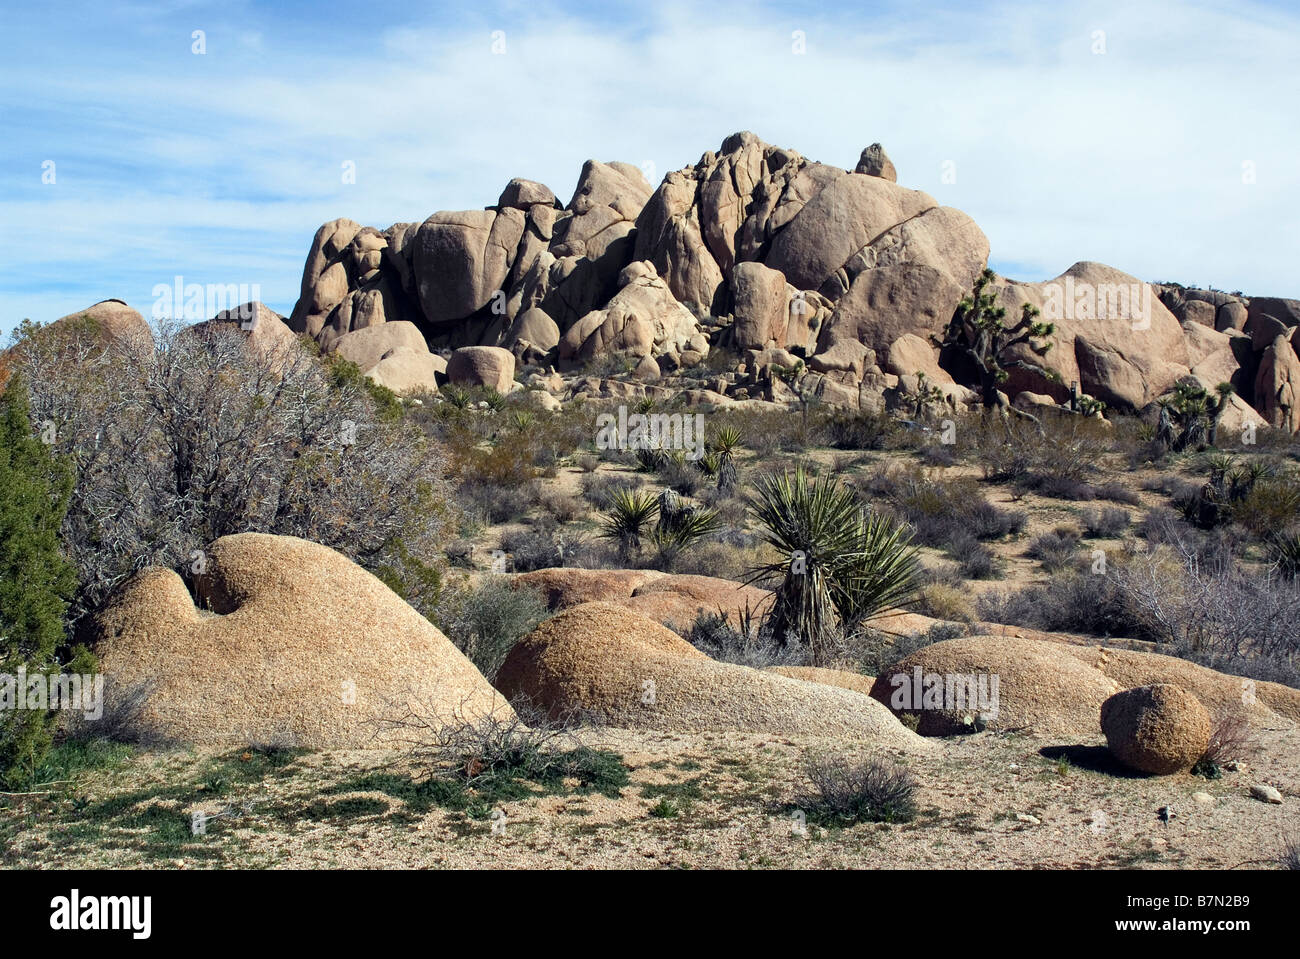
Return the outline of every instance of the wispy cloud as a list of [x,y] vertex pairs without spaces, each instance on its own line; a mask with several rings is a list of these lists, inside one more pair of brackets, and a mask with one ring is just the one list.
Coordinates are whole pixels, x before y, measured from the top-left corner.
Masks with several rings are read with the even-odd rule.
[[[1051,277],[1078,259],[1098,259],[1149,279],[1176,279],[1257,293],[1300,294],[1291,267],[1300,252],[1294,223],[1300,210],[1300,133],[1291,117],[1300,87],[1296,13],[1264,4],[1086,2],[1062,11],[1038,4],[745,4],[615,4],[592,19],[581,4],[490,4],[470,12],[420,12],[410,5],[173,3],[19,9],[0,40],[0,110],[3,114],[0,330],[27,316],[47,320],[104,297],[119,296],[147,312],[152,287],[179,274],[198,283],[257,283],[272,307],[291,308],[311,233],[323,221],[344,215],[377,226],[492,203],[511,175],[541,179],[566,198],[585,158],[624,159],[662,177],[741,128],[825,162],[852,167],[862,146],[880,139],[898,166],[901,181],[971,214],[990,237],[995,267],[1027,279]],[[194,30],[204,30],[205,54],[191,53]],[[56,183],[40,181],[45,160],[55,161]],[[356,184],[343,183],[342,164],[355,163]],[[794,53],[794,32],[802,31],[806,53]]]

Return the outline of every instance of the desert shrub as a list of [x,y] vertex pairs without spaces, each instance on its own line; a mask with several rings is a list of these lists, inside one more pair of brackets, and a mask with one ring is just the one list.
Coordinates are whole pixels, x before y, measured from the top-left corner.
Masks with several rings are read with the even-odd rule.
[[1050,573],[1059,571],[1068,567],[1072,564],[1077,555],[1080,543],[1078,532],[1070,528],[1060,527],[1051,532],[1036,537],[1029,546],[1026,555],[1039,561],[1044,570]]
[[874,411],[854,411],[836,410],[829,414],[821,424],[820,432],[826,444],[838,449],[861,450],[882,450],[900,429],[898,420],[882,409]]
[[1026,587],[1014,592],[985,591],[976,601],[976,612],[980,620],[1052,631],[1074,632],[1105,637],[1116,636],[1145,638],[1145,631],[1128,609],[1112,577],[1083,571],[1071,571],[1056,576],[1048,583]]
[[855,648],[857,669],[865,674],[877,676],[888,668],[915,652],[936,643],[969,635],[969,628],[959,623],[942,623],[933,625],[923,633],[911,633],[898,636],[868,629],[859,632]]
[[1136,506],[1140,504],[1140,499],[1137,494],[1120,483],[1108,482],[1096,486],[1094,490],[1095,498],[1107,500],[1131,506]]
[[1281,575],[1294,578],[1300,575],[1300,528],[1292,527],[1269,538],[1268,542],[1269,558]]
[[635,474],[615,472],[602,472],[583,476],[581,482],[581,496],[598,509],[607,509],[611,504],[613,494],[619,490],[634,490],[642,484],[643,478]]
[[1209,743],[1205,752],[1193,767],[1192,773],[1210,779],[1220,779],[1225,766],[1244,760],[1256,751],[1255,739],[1253,729],[1247,717],[1241,709],[1223,711],[1215,716]]
[[1131,523],[1131,515],[1128,511],[1115,507],[1104,507],[1100,509],[1088,509],[1083,512],[1082,519],[1086,533],[1089,537],[1114,538],[1123,533]]
[[754,614],[748,610],[740,617],[740,621],[733,623],[729,614],[719,611],[715,613],[701,610],[685,637],[688,642],[714,660],[758,668],[807,665],[809,661],[808,649],[794,644],[783,644],[763,628]]
[[1260,539],[1265,538],[1295,522],[1300,515],[1300,480],[1290,474],[1261,477],[1243,497],[1231,506],[1230,517]]
[[909,772],[904,768],[879,761],[853,762],[841,756],[813,757],[806,763],[806,774],[816,791],[806,811],[810,820],[829,825],[848,825],[861,822],[901,823],[913,820],[917,811],[915,796],[916,785]]
[[538,501],[538,489],[534,484],[502,486],[480,481],[471,477],[461,482],[457,487],[456,496],[462,508],[487,524],[494,524],[521,521]]
[[695,495],[705,481],[704,474],[691,462],[680,456],[667,456],[658,470],[659,477],[663,484],[681,495],[691,497]]
[[666,571],[678,574],[706,575],[736,581],[743,579],[759,560],[758,552],[747,536],[737,536],[724,531],[699,543],[692,548],[674,555]]
[[555,522],[561,524],[573,523],[586,515],[588,508],[582,499],[571,494],[552,491],[542,491],[538,498],[538,504],[546,516]]
[[570,566],[586,566],[591,546],[588,534],[582,530],[562,525],[547,517],[528,528],[508,530],[501,535],[500,548],[510,556],[510,567],[517,572],[526,572],[546,568]]
[[1204,567],[1193,547],[1184,544],[1153,549],[1117,566],[1112,577],[1131,617],[1149,637],[1165,645],[1166,651],[1224,672],[1300,686],[1300,638],[1293,625],[1300,620],[1300,582],[1274,575],[1257,576],[1231,560],[1215,567]]
[[[146,564],[188,569],[193,553],[221,535],[252,531],[295,536],[325,544],[370,569],[400,563],[398,543],[406,547],[406,556],[436,556],[445,522],[446,461],[442,448],[407,420],[393,421],[349,369],[336,359],[325,365],[295,342],[275,351],[250,348],[245,334],[233,327],[199,330],[165,323],[152,340],[104,342],[91,331],[63,326],[25,330],[18,343],[17,366],[29,390],[34,420],[55,425],[54,455],[68,457],[77,474],[61,536],[80,583],[69,613],[78,624],[125,578]],[[420,596],[406,596],[420,608]]]
[[1280,850],[1275,857],[1276,862],[1283,870],[1294,871],[1300,870],[1300,838],[1292,835],[1283,838]]
[[[75,570],[62,554],[59,539],[74,481],[69,464],[51,455],[50,446],[34,433],[22,378],[14,378],[0,395],[0,677],[13,677],[21,667],[32,677],[56,675],[68,658],[64,617],[76,586]],[[12,787],[25,783],[40,766],[52,742],[53,723],[46,710],[16,709],[12,700],[0,712],[0,783]],[[80,649],[75,655],[74,672],[87,673],[92,662],[88,653]]]
[[953,543],[964,536],[991,540],[1018,534],[1026,523],[1026,514],[1022,511],[1002,509],[989,502],[975,480],[968,478],[939,479],[919,469],[891,470],[886,468],[878,471],[860,486],[860,494],[866,499],[882,499],[913,527],[915,540],[922,545],[941,547]]
[[525,588],[512,588],[507,577],[492,576],[484,579],[477,585],[446,592],[438,610],[436,624],[481,672],[491,682],[512,647],[550,615],[543,598],[536,591]]
[[499,712],[472,720],[448,721],[446,716],[434,711],[413,710],[384,719],[381,723],[403,747],[412,763],[429,771],[423,783],[389,773],[375,773],[345,786],[352,790],[378,790],[398,795],[417,811],[434,804],[463,811],[472,819],[485,820],[500,802],[531,798],[540,792],[559,793],[572,789],[581,794],[595,792],[616,799],[629,781],[628,770],[621,757],[611,751],[592,749],[581,742],[570,720],[552,721],[526,703],[518,703],[515,716]]
[[1001,567],[991,549],[960,527],[951,536],[945,552],[957,563],[962,576],[967,579],[983,580],[999,578],[1001,574]]
[[920,588],[916,612],[939,619],[963,622],[970,622],[973,618],[973,608],[970,597],[963,589],[939,583],[928,583]]
[[1010,481],[1020,489],[1068,499],[1093,499],[1097,491],[1086,482],[1111,447],[1105,423],[1089,417],[1065,415],[1044,417],[1041,426],[1020,418],[1002,422],[991,420],[965,424],[960,434],[968,439],[968,447],[987,480]]

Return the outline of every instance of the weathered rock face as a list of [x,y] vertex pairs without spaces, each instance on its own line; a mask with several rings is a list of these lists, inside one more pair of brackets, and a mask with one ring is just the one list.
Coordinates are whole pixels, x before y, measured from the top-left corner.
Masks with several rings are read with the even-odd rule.
[[1279,334],[1262,354],[1255,385],[1255,393],[1263,416],[1270,425],[1295,433],[1300,430],[1300,361],[1286,334]]
[[602,602],[591,602],[572,607],[544,623],[512,649],[496,678],[500,689],[511,701],[528,701],[554,718],[582,715],[596,716],[614,726],[692,732],[729,730],[787,734],[852,736],[855,741],[915,755],[933,751],[933,746],[907,730],[885,708],[865,694],[847,688],[807,681],[712,660],[668,629],[625,607]]
[[[620,276],[620,289],[604,309],[589,313],[565,333],[559,344],[559,359],[566,363],[611,353],[624,353],[636,357],[667,354],[679,357],[692,347],[692,340],[699,335],[698,323],[694,316],[674,299],[667,285],[650,263],[638,262],[627,267]],[[696,342],[696,346],[708,344]]]
[[504,208],[499,211],[474,211],[434,214],[421,225],[415,237],[412,260],[421,309],[426,320],[435,326],[467,317],[488,305],[493,295],[502,290],[525,227],[525,214],[516,209]]
[[731,280],[734,305],[733,342],[737,349],[764,349],[770,346],[785,348],[790,298],[787,293],[787,285],[783,274],[753,261],[737,264],[733,269]]
[[144,694],[138,725],[146,733],[184,742],[238,745],[283,741],[314,748],[363,748],[393,744],[393,732],[379,721],[399,718],[409,707],[438,724],[490,714],[510,718],[513,710],[445,636],[372,575],[326,547],[295,538],[247,533],[220,538],[206,550],[211,564],[197,582],[202,608],[197,608],[181,578],[170,570],[149,567],[128,581],[96,619],[97,649],[107,681],[106,700],[121,707],[138,690]]
[[926,337],[943,332],[962,297],[967,295],[987,260],[989,249],[985,236],[968,216],[952,208],[934,207],[880,234],[821,284],[821,292],[835,303],[835,310],[820,333],[818,348],[820,352],[842,339],[854,339],[882,353],[900,336],[908,332]]
[[453,352],[446,369],[448,379],[454,384],[464,386],[485,386],[503,394],[510,392],[514,382],[515,358],[509,351],[498,347],[471,346],[457,349]]
[[1052,281],[1033,284],[1003,282],[998,289],[998,300],[1011,318],[1020,314],[1022,304],[1028,302],[1042,310],[1042,319],[1055,323],[1054,344],[1045,357],[1038,357],[1024,346],[1012,349],[1017,358],[1039,365],[1060,377],[1057,383],[1025,370],[1012,369],[1004,390],[1012,395],[1024,390],[1051,395],[1059,401],[1067,399],[1070,383],[1078,383],[1082,391],[1122,410],[1138,410],[1169,390],[1177,380],[1189,373],[1191,361],[1182,325],[1166,308],[1150,286],[1114,268],[1091,262],[1080,262]]
[[874,143],[863,150],[854,172],[883,178],[892,182],[897,182],[896,170],[880,143]]

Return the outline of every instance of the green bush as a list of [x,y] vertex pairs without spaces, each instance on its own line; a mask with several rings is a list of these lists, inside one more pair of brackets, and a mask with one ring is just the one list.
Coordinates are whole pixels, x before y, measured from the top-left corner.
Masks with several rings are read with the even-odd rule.
[[[13,675],[22,667],[29,676],[56,674],[60,669],[59,655],[66,638],[64,616],[77,584],[74,569],[61,553],[59,534],[73,486],[73,477],[66,463],[53,457],[49,445],[33,434],[26,393],[16,378],[0,396],[0,674]],[[11,704],[0,711],[0,781],[10,785],[23,782],[39,767],[52,741],[50,716],[42,711],[17,709]],[[75,666],[78,672],[88,671],[87,657],[81,653]]]
[[537,592],[526,588],[514,589],[506,577],[493,576],[474,586],[452,592],[440,605],[436,617],[436,623],[490,682],[513,646],[551,614]]

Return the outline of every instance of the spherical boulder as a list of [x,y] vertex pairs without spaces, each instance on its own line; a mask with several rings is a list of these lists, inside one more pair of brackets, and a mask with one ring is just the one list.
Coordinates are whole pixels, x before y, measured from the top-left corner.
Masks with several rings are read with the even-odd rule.
[[1126,766],[1141,772],[1157,775],[1165,775],[1188,769],[1205,753],[1212,731],[1212,721],[1208,711],[1195,695],[1174,684],[1163,683],[1124,690],[1107,699],[1101,706],[1100,721],[1111,753]]

